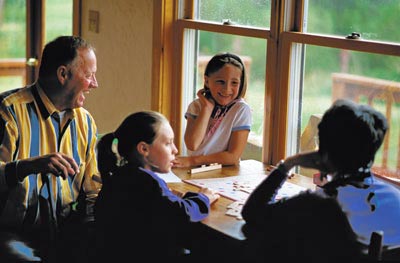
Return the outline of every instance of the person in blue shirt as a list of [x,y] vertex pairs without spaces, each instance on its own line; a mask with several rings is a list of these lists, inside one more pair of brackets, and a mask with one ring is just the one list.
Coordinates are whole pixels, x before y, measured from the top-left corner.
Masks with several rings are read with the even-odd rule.
[[[384,115],[368,105],[358,104],[349,100],[341,99],[336,101],[324,114],[318,126],[319,146],[318,150],[296,154],[281,161],[277,167],[250,195],[243,207],[242,215],[246,223],[243,228],[250,251],[259,251],[259,257],[295,259],[305,258],[307,262],[318,261],[339,262],[353,257],[360,256],[359,252],[368,245],[373,231],[384,231],[383,246],[400,245],[400,190],[391,184],[376,177],[371,171],[375,156],[383,141],[389,125]],[[274,197],[281,186],[288,178],[289,172],[295,165],[320,170],[321,180],[327,182],[315,191],[309,190],[292,197],[275,202]],[[279,249],[268,249],[273,247],[279,247]]]
[[141,111],[129,115],[114,132],[106,134],[100,138],[97,148],[98,167],[101,175],[103,186],[95,206],[95,217],[99,236],[98,241],[98,259],[108,262],[126,262],[131,259],[144,259],[148,262],[156,262],[160,260],[168,262],[184,260],[187,256],[185,248],[190,248],[191,232],[195,224],[208,216],[211,204],[220,197],[210,189],[202,188],[198,193],[188,192],[181,197],[173,193],[168,187],[165,181],[156,174],[170,172],[176,155],[178,151],[174,143],[174,133],[168,121],[162,114],[152,111]]

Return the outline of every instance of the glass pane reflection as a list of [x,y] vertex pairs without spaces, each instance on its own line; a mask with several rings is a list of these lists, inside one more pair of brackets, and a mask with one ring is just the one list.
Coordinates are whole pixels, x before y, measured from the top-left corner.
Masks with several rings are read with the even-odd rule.
[[305,31],[313,33],[332,34],[337,35],[346,36],[354,32],[360,32],[363,39],[388,41],[395,42],[400,42],[400,32],[397,27],[400,23],[400,2],[397,0],[387,0],[383,1],[369,0],[349,0],[343,1],[321,0],[308,0],[308,9],[308,13]]
[[[304,79],[301,103],[299,105],[301,109],[301,135],[307,135],[305,129],[311,126],[316,130],[315,117],[322,115],[336,98],[347,98],[362,103],[371,105],[386,115],[390,128],[385,140],[376,157],[375,166],[394,176],[400,176],[399,165],[400,158],[398,154],[400,133],[400,79],[399,72],[400,58],[389,56],[379,55],[307,45],[306,50]],[[316,143],[310,145],[310,140],[315,140],[316,133],[314,131],[313,138],[299,137],[299,151],[305,151],[312,147],[317,147]],[[308,149],[300,147],[308,144]]]
[[271,1],[269,0],[198,0],[199,8],[198,19],[217,22],[221,22],[229,20],[232,23],[236,24],[268,28],[270,27],[271,7]]

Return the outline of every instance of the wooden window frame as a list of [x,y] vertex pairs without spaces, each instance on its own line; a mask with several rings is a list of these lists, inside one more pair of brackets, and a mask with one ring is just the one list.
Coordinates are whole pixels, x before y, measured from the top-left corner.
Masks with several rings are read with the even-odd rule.
[[[30,66],[26,63],[31,58],[39,60],[45,44],[45,24],[46,0],[26,0],[26,58],[10,59],[2,59],[0,62],[0,76],[21,76],[24,80],[24,85],[34,82],[37,79],[39,62]],[[81,35],[81,23],[82,16],[81,12],[82,8],[82,0],[73,0],[73,35]]]
[[[320,34],[315,34],[300,32],[303,19],[304,0],[272,0],[271,13],[271,25],[270,29],[241,26],[230,26],[209,22],[193,20],[193,0],[155,0],[154,5],[154,22],[152,104],[152,108],[161,112],[168,117],[175,132],[175,138],[181,138],[181,130],[182,126],[181,119],[183,113],[180,106],[182,102],[182,89],[183,41],[184,29],[203,30],[244,36],[264,38],[267,42],[267,54],[264,123],[269,123],[264,130],[263,152],[262,157],[263,163],[274,164],[279,160],[286,157],[288,153],[286,146],[288,138],[288,118],[290,82],[291,60],[296,46],[303,44],[378,54],[396,56],[400,57],[400,44],[380,41],[358,40],[351,40],[344,37]],[[182,146],[182,142],[176,140],[179,150]],[[185,6],[185,10],[180,10],[181,3]],[[179,12],[183,14],[179,19]]]

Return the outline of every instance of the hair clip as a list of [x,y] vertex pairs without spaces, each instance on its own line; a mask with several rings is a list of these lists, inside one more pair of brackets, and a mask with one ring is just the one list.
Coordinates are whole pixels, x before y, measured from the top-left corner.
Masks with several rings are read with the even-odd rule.
[[123,157],[119,154],[118,149],[118,138],[114,138],[111,145],[111,149],[112,151],[115,155],[117,160],[116,162],[116,166],[120,167],[123,166],[129,162]]
[[358,172],[364,173],[368,173],[370,172],[370,168],[371,168],[373,162],[371,161],[373,160],[369,161],[369,162],[365,168],[363,167],[358,168]]
[[367,173],[371,171],[369,170],[371,169],[367,168],[360,167],[359,169],[358,167],[358,172]]

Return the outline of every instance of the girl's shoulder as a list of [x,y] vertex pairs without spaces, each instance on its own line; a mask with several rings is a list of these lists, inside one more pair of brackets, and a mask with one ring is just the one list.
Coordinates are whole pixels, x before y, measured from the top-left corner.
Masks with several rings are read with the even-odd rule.
[[241,112],[245,115],[251,115],[252,111],[252,110],[249,104],[243,99],[239,99],[232,105],[232,109],[231,111],[236,113]]
[[236,104],[237,103],[248,105],[247,101],[243,98],[239,98],[236,100]]
[[201,106],[200,101],[198,98],[194,100],[188,105],[187,111],[186,115],[187,114],[194,116],[197,116],[199,113],[201,109]]
[[238,98],[240,99],[237,99],[231,102],[230,105],[232,105],[232,108],[240,109],[244,108],[246,109],[250,109],[250,106],[245,99],[241,98]]

